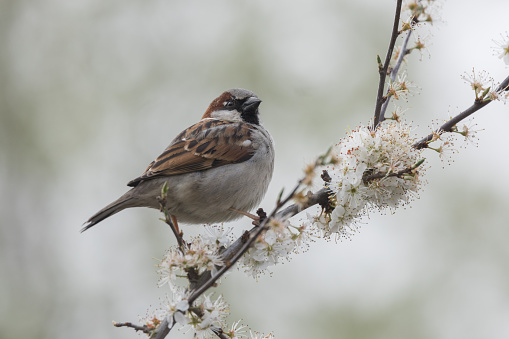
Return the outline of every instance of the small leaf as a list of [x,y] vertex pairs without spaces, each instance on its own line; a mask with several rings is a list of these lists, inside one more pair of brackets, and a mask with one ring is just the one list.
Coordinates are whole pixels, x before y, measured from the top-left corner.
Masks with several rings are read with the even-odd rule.
[[489,87],[485,89],[481,95],[480,99],[484,99],[484,98],[489,92],[491,87]]
[[377,55],[377,61],[379,70],[383,69],[383,65],[381,59],[379,55]]

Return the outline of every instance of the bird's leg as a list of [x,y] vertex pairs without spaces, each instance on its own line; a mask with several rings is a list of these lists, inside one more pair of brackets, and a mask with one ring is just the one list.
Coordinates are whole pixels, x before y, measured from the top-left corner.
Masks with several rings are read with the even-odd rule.
[[184,249],[183,232],[179,229],[177,220],[176,216],[172,215],[170,215],[170,219],[168,224],[169,224],[173,231],[178,243],[180,249],[184,254]]
[[172,215],[170,215],[171,221],[173,224],[178,235],[179,234],[181,236],[183,235],[178,226],[178,224],[176,216]]
[[260,217],[245,211],[236,209],[231,207],[231,208],[228,209],[230,210],[237,213],[238,213],[247,217],[253,220],[253,225],[258,226],[260,223]]

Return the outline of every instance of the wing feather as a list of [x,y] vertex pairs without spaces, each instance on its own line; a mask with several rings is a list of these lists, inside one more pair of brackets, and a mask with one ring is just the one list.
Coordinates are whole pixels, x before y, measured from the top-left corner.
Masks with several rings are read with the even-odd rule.
[[255,146],[251,139],[252,125],[241,122],[232,122],[214,119],[203,119],[180,134],[171,143],[148,167],[141,176],[129,182],[127,186],[135,186],[141,181],[163,176],[168,176],[206,170],[229,164],[244,162],[250,159],[255,151]]

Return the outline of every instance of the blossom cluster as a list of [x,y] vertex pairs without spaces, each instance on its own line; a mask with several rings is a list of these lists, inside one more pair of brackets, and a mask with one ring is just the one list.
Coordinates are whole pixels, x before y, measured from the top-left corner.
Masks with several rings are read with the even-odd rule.
[[253,246],[249,249],[243,257],[241,263],[246,272],[251,274],[255,279],[269,267],[277,264],[282,259],[288,259],[290,253],[297,252],[302,245],[306,245],[311,237],[310,228],[306,228],[305,226],[297,227],[291,225],[289,220],[274,218],[267,223],[267,230],[260,235],[254,242]]
[[225,320],[229,313],[229,307],[220,295],[213,300],[212,295],[204,295],[197,299],[191,307],[187,301],[188,295],[183,288],[175,288],[171,297],[167,296],[164,308],[157,311],[147,316],[147,320],[144,321],[146,327],[155,330],[165,319],[169,329],[178,328],[182,333],[192,332],[195,338],[201,339],[217,337],[215,333],[221,332],[223,336],[232,339],[273,339],[273,334],[265,335],[250,330],[248,334],[245,326],[240,324],[240,321],[234,322],[229,329],[225,329]]
[[473,68],[470,74],[465,72],[461,77],[471,87],[475,94],[475,101],[493,101],[497,100],[505,102],[509,96],[509,92],[506,87],[506,89],[498,89],[499,86],[495,83],[494,79],[490,77],[486,71],[477,72]]
[[[229,312],[229,307],[219,295],[214,301],[210,295],[204,295],[194,302],[192,308],[187,301],[188,296],[183,289],[175,289],[171,298],[167,298],[166,304],[165,308],[160,310],[146,323],[149,328],[154,328],[161,323],[162,319],[166,319],[169,328],[171,329],[176,326],[183,332],[193,331],[195,338],[210,338],[214,335],[212,331],[225,325],[224,321]],[[231,331],[228,333],[233,334],[230,338],[239,338],[234,333],[242,333],[241,329],[235,323]]]
[[[221,250],[229,246],[232,239],[230,235],[231,229],[226,230],[219,226],[206,225],[204,233],[196,237],[182,249],[174,248],[170,249],[158,265],[158,272],[160,276],[159,286],[168,285],[173,293],[166,302],[165,308],[148,317],[146,323],[149,328],[156,328],[165,318],[170,328],[178,324],[183,332],[193,331],[196,338],[206,338],[214,336],[214,330],[218,328],[224,328],[224,319],[230,310],[220,295],[215,301],[209,296],[202,296],[191,305],[187,302],[189,295],[188,290],[181,285],[188,283],[187,279],[190,272],[197,275],[210,270],[213,276],[219,267],[224,265],[220,254]],[[309,235],[304,227],[293,227],[288,221],[281,219],[271,219],[267,224],[267,228],[255,241],[253,245],[243,258],[241,264],[246,271],[256,277],[270,266],[274,265],[291,253],[296,251],[307,243]],[[237,321],[229,330],[224,330],[222,334],[230,338],[272,338],[271,334],[267,336],[254,332],[246,333]],[[179,279],[184,283],[179,285]]]
[[331,199],[334,206],[333,212],[325,212],[318,216],[311,217],[311,222],[322,230],[326,235],[336,234],[340,236],[348,236],[355,230],[361,217],[373,209],[383,210],[387,208],[395,208],[410,201],[416,194],[422,183],[420,179],[418,170],[422,171],[421,151],[411,146],[416,141],[411,135],[410,127],[403,123],[395,121],[387,121],[374,131],[366,127],[362,127],[352,131],[336,145],[338,164],[328,167],[328,172],[331,178],[328,186],[332,193]]
[[207,234],[193,239],[189,245],[182,251],[176,248],[170,248],[162,261],[158,264],[158,272],[160,275],[159,286],[167,284],[173,289],[176,285],[176,279],[177,275],[192,271],[197,274],[200,274],[207,270],[215,274],[217,267],[223,266],[223,262],[219,253],[220,248],[228,245],[230,241],[228,237],[229,230],[218,229],[208,226],[206,228]]

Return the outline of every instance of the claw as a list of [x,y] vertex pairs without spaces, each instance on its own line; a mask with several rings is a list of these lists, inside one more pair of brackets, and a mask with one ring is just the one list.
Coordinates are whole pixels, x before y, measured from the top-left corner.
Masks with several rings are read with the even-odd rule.
[[230,210],[245,216],[253,220],[253,222],[252,224],[256,226],[259,226],[260,222],[260,217],[245,211],[236,209],[234,208],[229,208],[229,210]]

